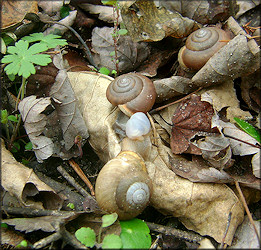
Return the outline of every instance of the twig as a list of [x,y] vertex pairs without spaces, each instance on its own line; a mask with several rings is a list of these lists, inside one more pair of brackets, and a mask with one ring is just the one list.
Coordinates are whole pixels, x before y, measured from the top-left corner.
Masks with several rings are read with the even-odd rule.
[[[117,4],[118,4],[117,1],[115,5],[113,5],[113,15],[114,23],[113,38],[114,44],[115,60],[115,64],[117,75],[119,75],[119,67],[117,51],[117,45],[118,39],[117,30],[119,23],[119,11],[118,7],[119,8]],[[116,19],[115,16],[115,9],[116,11]],[[117,38],[116,36],[117,34]]]
[[255,225],[251,214],[247,205],[245,198],[238,182],[239,181],[235,181],[235,185],[240,197],[242,202],[247,214],[250,221],[255,231],[256,235],[258,239],[259,245],[260,243],[260,237],[258,233],[257,229]]
[[62,216],[75,215],[79,213],[84,213],[83,211],[79,211],[75,212],[73,211],[62,211],[54,210],[38,209],[34,209],[26,207],[20,208],[22,207],[14,207],[6,206],[2,206],[1,208],[8,216],[8,214],[23,215],[30,217],[52,216]]
[[253,147],[255,147],[261,149],[261,146],[259,144],[255,145],[251,143],[244,141],[238,138],[234,137],[230,135],[228,135],[224,133],[223,133],[226,137],[236,140],[249,145]]
[[149,112],[150,115],[152,115],[165,108],[177,103],[182,101],[188,98],[193,94],[194,94],[202,89],[204,87],[200,87],[195,91],[180,99],[173,102],[157,108],[150,111]]
[[146,223],[151,230],[167,235],[170,235],[176,237],[176,238],[185,240],[191,242],[195,243],[199,243],[204,237],[192,232],[188,232],[177,229],[170,227],[152,223],[150,222],[146,222]]
[[57,169],[64,178],[77,190],[78,190],[79,193],[85,197],[96,202],[94,198],[83,188],[75,181],[73,177],[66,172],[65,169],[64,169],[60,166],[58,166]]
[[230,224],[232,212],[229,212],[228,217],[226,229],[224,235],[222,239],[220,248],[223,249],[224,247],[224,243],[226,236],[227,235]]
[[39,249],[44,247],[55,241],[59,240],[62,236],[60,233],[61,232],[56,232],[47,237],[43,238],[40,240],[34,243],[33,246],[34,249]]
[[76,30],[75,30],[71,27],[61,23],[53,21],[45,21],[41,20],[43,23],[56,24],[63,26],[69,29],[79,40],[82,44],[85,49],[85,52],[88,59],[91,65],[93,65],[98,71],[98,68],[94,61],[90,51],[88,47],[82,38]]
[[71,166],[79,176],[85,183],[89,188],[91,192],[91,195],[94,196],[95,196],[95,194],[94,189],[91,183],[83,172],[81,168],[79,166],[74,160],[70,159],[69,162],[69,163]]

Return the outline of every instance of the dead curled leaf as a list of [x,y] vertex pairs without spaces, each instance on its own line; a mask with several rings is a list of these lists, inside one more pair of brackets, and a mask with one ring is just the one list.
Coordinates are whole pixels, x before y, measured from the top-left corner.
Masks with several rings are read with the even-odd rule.
[[207,102],[201,101],[199,96],[193,94],[192,96],[181,103],[173,115],[172,122],[173,124],[171,137],[171,141],[170,145],[173,153],[175,154],[188,153],[194,154],[201,155],[202,153],[201,149],[196,146],[190,141],[196,136],[210,136],[216,135],[212,133],[218,133],[217,128],[212,128],[211,123],[212,118],[214,114],[214,110],[212,106]]
[[36,96],[30,96],[25,98],[19,103],[18,108],[24,122],[24,126],[27,132],[29,138],[33,145],[33,149],[38,161],[41,162],[45,159],[49,158],[53,153],[54,147],[53,143],[51,139],[47,137],[42,135],[45,128],[47,121],[47,116],[41,113],[52,103],[50,97],[36,99]]
[[[232,212],[232,217],[225,243],[231,244],[234,233],[238,225],[242,222],[244,211],[240,201],[232,190],[224,184],[208,183],[194,183],[184,178],[180,177],[170,170],[169,155],[175,156],[168,147],[164,146],[161,140],[158,140],[158,147],[150,144],[150,153],[146,161],[146,165],[148,172],[153,184],[153,193],[151,199],[151,205],[163,213],[177,217],[188,229],[193,230],[203,235],[209,235],[219,242],[221,242],[225,231],[229,212]],[[89,130],[90,135],[89,139],[90,143],[101,159],[105,162],[115,157],[121,150],[121,145],[119,137],[114,130],[113,127],[120,111],[108,102],[105,94],[107,87],[113,78],[96,73],[91,72],[79,73],[73,72],[68,74],[79,104],[80,110],[85,120]],[[164,109],[164,112],[171,113],[168,109],[172,110],[172,107]],[[156,133],[156,138],[159,138],[158,133]],[[155,139],[153,134],[151,140]]]
[[[13,196],[14,196],[25,206],[29,206],[33,208],[42,209],[44,208],[49,209],[60,209],[62,206],[63,200],[55,193],[53,189],[40,180],[37,176],[33,171],[33,170],[26,167],[22,164],[16,161],[12,154],[6,149],[2,139],[1,154],[1,158],[2,162],[1,166],[1,184],[5,190],[9,192]],[[37,195],[40,199],[40,201],[34,201],[34,197]]]
[[145,41],[159,41],[168,36],[172,36],[178,38],[186,37],[192,32],[200,27],[201,25],[190,19],[182,16],[177,12],[173,12],[164,8],[157,8],[154,1],[147,1],[137,0],[135,1],[119,1],[121,9],[121,15],[124,23],[127,29],[129,34],[134,42]]
[[[119,62],[118,65],[121,73],[134,71],[149,55],[149,46],[145,43],[141,43],[133,42],[129,36],[120,36],[117,45],[117,54]],[[111,53],[115,51],[114,43],[112,35],[113,31],[113,28],[107,27],[99,28],[97,27],[92,30],[92,46],[93,50],[96,54],[94,56],[94,60],[96,64],[100,67],[105,67],[111,70],[115,69],[115,63],[112,59]]]

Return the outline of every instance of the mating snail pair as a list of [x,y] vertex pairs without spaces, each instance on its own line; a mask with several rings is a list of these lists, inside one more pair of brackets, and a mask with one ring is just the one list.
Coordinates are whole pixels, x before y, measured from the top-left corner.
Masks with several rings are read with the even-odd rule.
[[[145,209],[149,202],[152,190],[152,184],[147,172],[141,151],[137,152],[131,151],[125,148],[126,151],[122,151],[118,156],[111,160],[103,167],[98,176],[95,189],[96,197],[98,203],[101,208],[109,213],[116,212],[121,220],[126,220],[135,217]],[[143,140],[143,136],[147,134],[150,130],[150,123],[145,113],[149,111],[155,103],[156,95],[156,91],[153,82],[148,78],[140,74],[129,73],[119,76],[109,84],[106,94],[107,98],[114,106],[118,105],[122,112],[131,117],[126,125],[126,134],[135,144],[135,140]],[[204,65],[213,54],[227,43],[230,39],[226,32],[216,27],[208,27],[197,30],[188,37],[186,44],[179,52],[179,62],[183,68],[198,70]]]
[[[131,145],[128,145],[118,156],[107,162],[100,172],[97,178],[95,187],[96,199],[101,209],[109,213],[116,212],[121,220],[127,220],[135,217],[145,209],[149,202],[152,190],[152,183],[148,175],[144,161],[142,152],[139,150],[133,150]],[[142,75],[133,73],[129,73],[118,77],[109,84],[107,91],[107,98],[113,105],[117,105],[125,114],[131,117],[126,124],[126,134],[128,138],[124,138],[123,140],[127,139],[127,143],[134,144],[138,144],[144,140],[143,136],[148,134],[150,130],[150,123],[145,113],[149,111],[154,104],[156,97],[156,91],[152,81],[148,78]]]

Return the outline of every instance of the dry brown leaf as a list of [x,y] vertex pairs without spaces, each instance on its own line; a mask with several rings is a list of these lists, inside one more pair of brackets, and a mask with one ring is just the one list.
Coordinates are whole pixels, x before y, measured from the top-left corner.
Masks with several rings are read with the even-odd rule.
[[194,89],[191,80],[187,78],[179,76],[173,76],[171,77],[153,81],[157,93],[156,102],[162,102],[167,100],[173,97],[190,93]]
[[[91,4],[87,3],[79,3],[78,6],[84,10],[89,12],[91,14],[98,14],[98,18],[103,21],[110,23],[113,23],[115,20],[113,12],[113,8],[112,6],[98,5]],[[121,16],[120,15],[118,20],[120,24],[122,21]]]
[[43,12],[49,15],[50,16],[55,15],[53,14],[60,15],[60,10],[64,3],[62,2],[64,1],[50,1],[42,0],[38,0],[38,6],[42,8]]
[[56,77],[55,82],[51,88],[50,93],[50,97],[52,97],[55,101],[54,105],[59,119],[59,122],[63,132],[64,146],[66,151],[70,150],[75,143],[75,138],[80,135],[83,140],[88,139],[88,133],[86,125],[80,112],[78,106],[77,102],[65,69],[60,69]]
[[[248,216],[245,216],[244,219],[243,223],[239,226],[235,234],[235,238],[232,244],[233,245],[227,248],[229,249],[259,249],[260,247],[260,242],[259,242],[252,224],[249,220]],[[260,221],[254,221],[254,223],[256,227],[258,232],[260,232]]]
[[246,34],[232,17],[227,20],[227,25],[229,28],[236,36],[210,58],[207,62],[192,78],[193,83],[198,86],[205,87],[230,80],[234,79],[241,76],[247,75],[254,72],[260,68],[260,49],[256,43],[253,39],[248,39]]
[[163,8],[157,8],[153,1],[147,1],[137,0],[135,1],[119,1],[121,8],[121,15],[124,23],[127,29],[129,34],[134,42],[145,41],[159,41],[168,36],[172,36],[178,38],[186,37],[196,29],[200,28],[200,24],[198,24],[194,21],[188,18],[182,16],[177,12],[172,12]]
[[[167,147],[159,140],[158,147],[150,144],[150,153],[147,157],[146,164],[149,175],[153,183],[153,192],[151,201],[151,205],[157,209],[162,213],[178,217],[186,227],[203,235],[209,235],[214,238],[219,242],[221,242],[227,223],[227,218],[230,211],[232,211],[232,218],[228,233],[225,242],[230,244],[237,226],[242,222],[244,210],[239,200],[232,190],[223,184],[217,184],[195,183],[178,176],[170,170],[168,154],[172,155],[171,150]],[[107,101],[105,94],[107,87],[113,78],[96,73],[90,72],[80,73],[80,72],[68,73],[73,88],[75,92],[80,108],[88,127],[90,135],[89,140],[92,146],[101,159],[105,162],[115,157],[121,150],[120,138],[113,129],[113,127],[120,111]],[[165,112],[173,114],[166,108]],[[155,138],[159,138],[157,132]],[[151,140],[156,139],[152,136]]]
[[33,151],[34,151],[38,161],[41,162],[46,159],[50,157],[53,153],[54,147],[53,143],[51,139],[41,134],[44,132],[47,121],[47,116],[41,113],[52,103],[50,97],[36,99],[36,96],[30,96],[25,98],[19,103],[18,108],[24,122],[24,126],[29,138],[33,145]]
[[2,12],[1,19],[1,29],[4,29],[14,27],[17,25],[21,24],[22,20],[23,20],[27,13],[33,13],[37,14],[38,12],[38,1],[35,0],[31,1],[22,1],[10,0],[8,1],[2,1],[1,6],[1,14]]
[[202,101],[206,101],[213,105],[213,108],[218,112],[219,112],[224,108],[226,108],[226,117],[230,122],[234,122],[234,117],[236,117],[240,118],[244,120],[248,120],[252,118],[252,115],[247,111],[243,111],[240,107],[240,103],[237,97],[236,91],[234,87],[234,82],[230,80],[218,85],[215,85],[201,91],[201,99]]
[[230,175],[223,171],[212,167],[205,161],[201,158],[198,156],[192,156],[192,160],[191,161],[186,159],[181,156],[176,155],[173,157],[170,156],[170,163],[172,167],[173,172],[182,177],[188,179],[193,182],[202,182],[209,183],[207,182],[220,183],[232,183],[235,181],[234,180]]
[[195,136],[210,136],[216,135],[212,133],[218,133],[217,129],[211,127],[211,121],[214,114],[214,110],[212,106],[207,102],[201,101],[199,96],[194,94],[182,102],[180,104],[173,115],[172,122],[173,124],[171,138],[171,149],[174,154],[188,153],[200,155],[203,153],[198,147],[194,145],[191,141]]
[[55,216],[46,216],[30,218],[20,218],[8,219],[4,219],[3,222],[9,225],[15,226],[15,229],[19,231],[25,231],[25,233],[33,232],[34,231],[41,230],[45,232],[54,232],[59,231],[60,227],[60,225],[65,223],[65,220],[67,220],[71,217],[75,217],[75,212],[72,212],[65,215]]
[[[55,24],[48,28],[42,33],[45,35],[45,36],[49,34],[53,34],[62,35],[69,29],[64,26],[56,24]],[[77,10],[73,10],[75,11],[70,11],[69,15],[59,21],[59,23],[69,26],[72,26],[75,20],[77,14]]]
[[[33,208],[41,209],[45,208],[48,209],[61,209],[63,200],[54,192],[54,190],[41,181],[33,171],[33,170],[26,167],[22,164],[16,161],[12,154],[6,149],[2,139],[1,154],[2,163],[1,166],[1,184],[5,190],[15,197],[25,206],[29,206]],[[40,201],[33,201],[35,195],[37,195]]]
[[236,11],[235,10],[236,5],[234,1],[210,1],[212,0],[204,1],[199,0],[195,1],[187,1],[182,0],[180,1],[159,1],[159,5],[164,7],[172,12],[176,11],[184,16],[196,21],[202,24],[216,24],[217,22],[221,22],[227,19],[231,15],[233,15],[232,10]]
[[[133,71],[148,57],[149,53],[149,46],[145,43],[139,43],[133,42],[129,36],[120,36],[117,45],[117,54],[119,62],[118,64],[120,73],[123,73]],[[112,38],[113,28],[107,27],[99,28],[97,27],[92,30],[92,47],[95,53],[96,53],[96,57],[94,57],[94,60],[99,67],[105,67],[110,70],[116,70],[115,63],[112,59],[113,58],[110,54],[115,51],[113,37]]]

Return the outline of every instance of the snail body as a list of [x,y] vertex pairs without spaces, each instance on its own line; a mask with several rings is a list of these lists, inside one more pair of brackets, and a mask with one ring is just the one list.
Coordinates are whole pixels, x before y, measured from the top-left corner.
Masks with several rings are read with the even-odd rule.
[[219,50],[226,45],[230,38],[229,34],[225,31],[217,27],[205,27],[195,31],[189,35],[186,41],[185,46],[180,49],[178,57],[178,60],[182,68],[186,70],[198,70],[203,67],[208,60]]
[[147,173],[145,163],[139,155],[131,151],[122,151],[119,155],[105,164],[97,177],[95,189],[96,199],[100,208],[109,213],[117,212],[120,220],[128,220],[135,217],[145,209],[149,202],[152,188],[152,183]]
[[156,96],[156,91],[153,82],[148,78],[138,73],[128,73],[115,78],[110,84],[107,89],[106,94],[108,100],[114,105],[118,105],[122,112],[129,116],[137,112],[142,112],[146,113],[151,109],[155,102]]
[[127,122],[126,125],[126,135],[131,139],[138,139],[145,135],[149,132],[151,128],[149,119],[147,117],[144,113],[140,112],[136,112],[138,113],[133,114]]

